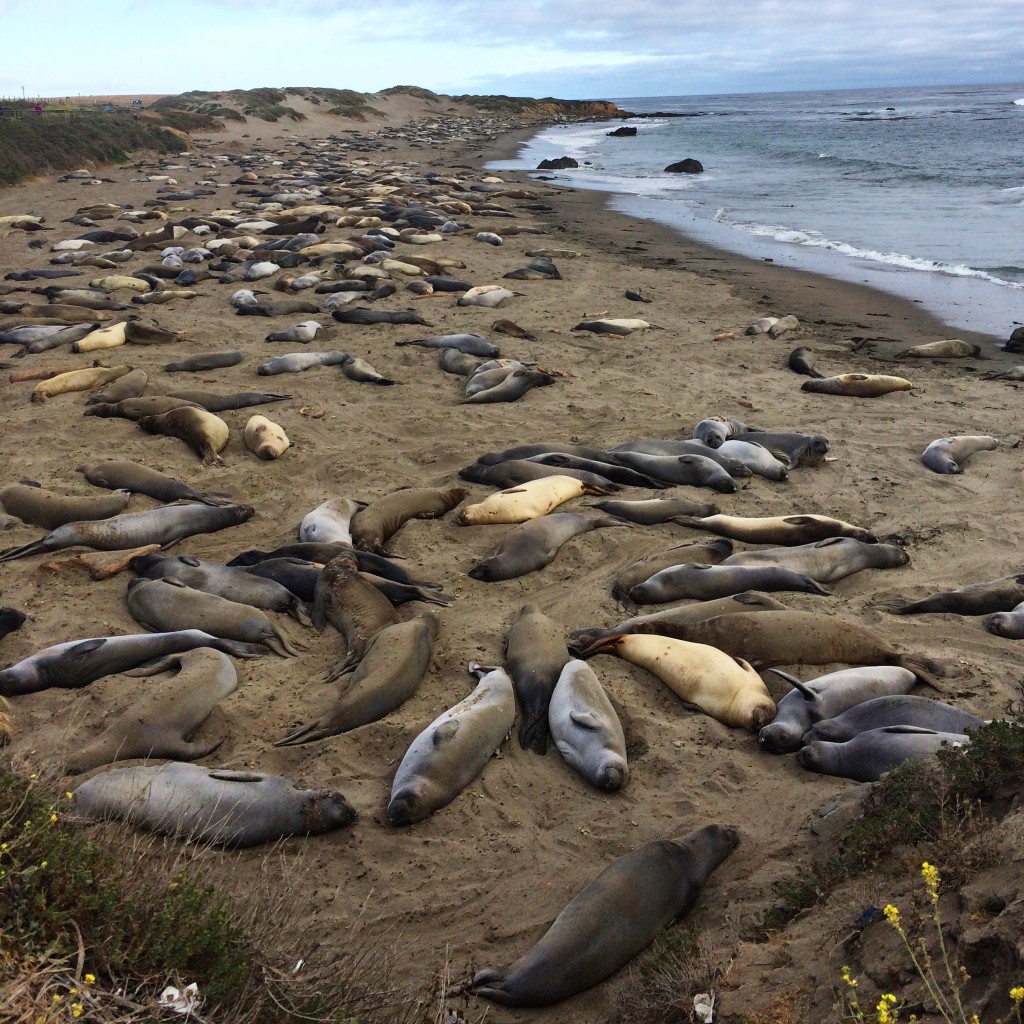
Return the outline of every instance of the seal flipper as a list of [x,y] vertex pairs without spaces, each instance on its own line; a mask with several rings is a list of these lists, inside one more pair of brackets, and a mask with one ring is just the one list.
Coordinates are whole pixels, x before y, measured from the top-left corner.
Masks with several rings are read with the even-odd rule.
[[5,549],[0,552],[0,562],[3,562],[46,552],[55,549],[46,542],[50,535],[35,541],[23,545]]
[[546,711],[534,717],[526,717],[519,731],[519,740],[521,748],[525,750],[530,750],[540,755],[546,755],[550,733]]
[[943,666],[922,655],[905,654],[897,656],[893,663],[912,672],[921,682],[940,692],[945,692],[945,688],[938,680],[946,676],[946,671]]
[[601,724],[601,720],[593,711],[572,711],[569,716],[571,721],[580,728],[587,731],[599,731]]
[[450,719],[444,722],[433,731],[432,738],[433,745],[437,747],[452,740],[455,736],[459,728],[459,722],[454,719]]
[[295,746],[327,738],[338,733],[328,726],[321,726],[319,718],[301,726],[274,742],[274,747]]
[[513,1005],[511,997],[501,986],[506,979],[507,971],[503,969],[490,968],[477,972],[464,990],[478,996],[488,999],[501,1005]]

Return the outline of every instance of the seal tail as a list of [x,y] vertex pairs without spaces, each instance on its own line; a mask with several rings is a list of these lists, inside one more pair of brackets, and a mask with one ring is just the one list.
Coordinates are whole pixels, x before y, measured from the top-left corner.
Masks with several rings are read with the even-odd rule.
[[336,734],[336,730],[326,726],[320,726],[318,719],[303,725],[274,742],[274,747],[295,746],[320,740]]
[[4,562],[43,553],[55,549],[47,543],[47,539],[45,538],[19,546],[5,549],[0,552],[0,562]]
[[585,657],[580,652],[588,649],[599,642],[610,637],[621,635],[622,631],[595,628],[591,628],[575,630],[571,632],[567,647],[570,652],[576,657]]
[[946,670],[942,665],[922,655],[910,654],[900,655],[896,658],[895,664],[914,673],[920,681],[940,692],[944,692],[944,687],[938,680],[946,676]]
[[571,641],[569,647],[576,657],[584,660],[601,653],[615,654],[618,646],[625,634],[614,631],[605,631],[600,633],[585,634]]

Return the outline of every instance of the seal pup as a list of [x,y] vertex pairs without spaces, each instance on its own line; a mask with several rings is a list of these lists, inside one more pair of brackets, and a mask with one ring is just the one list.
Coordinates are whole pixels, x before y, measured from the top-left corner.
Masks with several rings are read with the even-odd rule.
[[352,546],[350,526],[353,517],[361,507],[360,503],[348,498],[336,498],[325,501],[304,516],[299,527],[298,536],[300,542],[309,543],[340,543]]
[[719,508],[713,504],[696,502],[686,497],[664,497],[638,500],[618,499],[609,499],[588,503],[586,507],[596,508],[606,513],[640,525],[656,525],[670,520],[675,515],[689,515],[699,517],[708,517],[719,513]]
[[771,670],[795,687],[779,700],[775,719],[760,730],[757,740],[761,749],[773,754],[783,754],[798,751],[804,736],[816,722],[832,719],[863,703],[877,698],[908,695],[916,683],[915,673],[899,666],[871,666],[831,672],[803,683],[788,673]]
[[31,402],[38,404],[58,395],[88,390],[110,383],[131,371],[133,367],[126,365],[120,365],[112,367],[91,367],[68,371],[39,382],[33,390],[30,397]]
[[307,743],[344,733],[380,719],[398,708],[416,692],[429,667],[440,622],[433,612],[424,612],[410,620],[385,627],[370,642],[362,659],[354,671],[340,675],[337,694],[329,707],[316,718],[292,731],[276,742],[274,746],[293,746]]
[[243,434],[246,447],[261,460],[270,461],[280,458],[288,449],[291,443],[284,430],[280,425],[261,415],[253,415],[246,423]]
[[211,369],[224,368],[236,365],[242,361],[243,356],[240,350],[229,350],[212,353],[201,354],[182,360],[164,364],[162,368],[166,373],[193,372],[203,372]]
[[690,911],[711,874],[740,844],[737,830],[710,824],[683,837],[652,841],[617,859],[591,882],[565,907],[542,938],[529,951],[507,968],[480,970],[464,988],[477,995],[503,1005],[517,1007],[546,1007],[589,989],[615,973],[652,942],[659,932]]
[[387,812],[389,821],[395,827],[410,825],[422,820],[449,803],[478,775],[512,729],[515,716],[515,699],[512,681],[503,668],[485,667],[471,661],[468,670],[480,681],[470,695],[438,717],[414,739],[403,758],[394,778]]
[[185,630],[168,633],[148,633],[74,640],[49,647],[0,672],[0,695],[13,696],[39,692],[51,688],[75,689],[83,687],[102,677],[123,672],[166,655],[207,647],[241,658],[257,658],[267,653],[265,646],[229,641],[200,630]]
[[586,662],[577,659],[568,662],[563,668],[551,696],[548,715],[551,737],[566,763],[594,787],[609,792],[619,791],[628,780],[625,739],[621,724],[613,706],[596,675]]
[[833,594],[807,574],[777,565],[719,565],[681,563],[660,570],[641,583],[630,589],[628,596],[636,605],[660,603],[688,598],[703,600],[719,598],[749,590],[757,590],[765,592],[792,591],[829,596]]
[[426,348],[445,349],[454,349],[465,354],[489,358],[500,357],[500,350],[494,345],[481,335],[473,333],[459,333],[447,335],[435,336],[423,339],[412,339],[396,341],[396,346],[415,345]]
[[566,501],[585,495],[597,495],[607,493],[606,489],[589,484],[574,477],[556,475],[525,482],[490,495],[481,502],[465,506],[455,521],[460,525],[503,524],[516,524],[547,515]]
[[730,473],[709,456],[690,454],[679,456],[667,456],[649,455],[637,452],[619,452],[616,457],[626,464],[655,479],[669,484],[708,487],[720,493],[735,493],[738,487]]
[[162,766],[111,769],[84,782],[72,794],[73,813],[83,818],[101,820],[116,818],[145,829],[202,843],[238,848],[255,846],[285,837],[322,834],[352,823],[357,813],[340,793],[322,790],[299,790],[285,777],[209,768],[181,762],[170,762]]
[[496,582],[512,579],[542,569],[555,559],[561,546],[572,537],[601,528],[628,525],[611,517],[591,517],[576,513],[565,512],[551,514],[519,524],[513,527],[494,551],[467,571],[470,577],[483,582]]
[[801,387],[801,391],[823,394],[862,398],[877,398],[893,392],[914,390],[915,386],[910,381],[898,376],[849,373],[827,378],[807,380]]
[[[611,632],[627,633],[632,632],[655,631],[659,628],[656,624],[681,625],[702,621],[722,615],[736,614],[741,612],[784,611],[786,606],[768,595],[753,591],[749,591],[713,600],[672,606],[653,613],[633,616],[623,620],[611,628]],[[598,630],[573,630],[573,638]],[[665,635],[671,635],[667,630]]]
[[23,612],[11,607],[0,607],[0,639],[20,628],[26,620],[26,616]]
[[545,453],[529,457],[527,461],[532,461],[560,468],[570,468],[596,473],[624,486],[652,489],[666,489],[668,484],[645,475],[627,466],[605,461],[597,461],[562,453]]
[[547,750],[549,734],[549,706],[552,694],[563,668],[571,659],[563,638],[563,629],[535,605],[528,603],[522,607],[506,634],[505,657],[523,714],[519,735],[520,748],[544,755]]
[[365,360],[349,356],[340,363],[342,373],[349,379],[358,383],[368,383],[380,386],[391,386],[401,384],[397,380],[384,376]]
[[630,590],[663,569],[686,563],[719,564],[733,552],[733,544],[725,538],[712,541],[680,544],[668,549],[645,556],[625,566],[617,572],[612,581],[611,592],[620,605],[635,608],[629,596]]
[[284,373],[293,373],[302,372],[317,366],[342,364],[349,354],[335,350],[320,352],[303,352],[291,353],[276,357],[257,367],[257,374],[262,375],[278,375]]
[[625,442],[610,450],[610,455],[618,462],[632,464],[638,458],[654,456],[677,457],[688,455],[697,455],[711,460],[721,466],[732,478],[745,478],[753,475],[752,470],[736,459],[720,454],[720,449],[710,447],[701,440],[692,439],[644,439]]
[[352,516],[350,529],[353,546],[379,554],[385,554],[385,546],[409,519],[435,519],[441,517],[461,503],[468,493],[464,487],[455,486],[446,488],[406,488],[390,493],[378,501],[359,509]]
[[842,521],[819,515],[805,514],[775,517],[743,517],[721,514],[702,518],[686,516],[676,516],[669,521],[744,542],[757,544],[800,545],[839,536],[846,536],[869,543],[877,543],[877,538],[868,531]]
[[896,353],[892,358],[924,358],[928,359],[945,358],[978,358],[981,354],[980,346],[966,342],[960,339],[948,339],[914,346]]
[[51,531],[39,540],[0,551],[0,562],[80,545],[100,550],[114,551],[131,549],[153,544],[166,546],[175,541],[198,534],[214,532],[244,523],[256,513],[251,506],[226,504],[211,506],[200,504],[180,504],[166,506],[141,512],[125,513],[103,520],[68,523]]
[[123,460],[109,460],[93,463],[86,463],[75,468],[93,485],[115,490],[123,489],[133,493],[141,493],[162,502],[193,501],[214,506],[229,504],[223,497],[197,491],[185,482],[139,464]]
[[130,490],[117,490],[108,496],[88,497],[58,494],[35,485],[21,484],[8,485],[0,490],[0,502],[5,512],[27,524],[49,530],[74,522],[104,520],[123,512],[130,498]]
[[662,329],[642,319],[630,318],[604,318],[600,319],[581,321],[571,329],[576,331],[580,330],[600,334],[624,337],[638,330],[653,329]]
[[740,421],[719,417],[709,417],[698,422],[694,428],[692,435],[693,438],[702,442],[711,448],[716,449],[720,447],[724,441],[739,434],[749,432],[751,428]]
[[893,568],[910,564],[910,557],[901,546],[881,543],[870,544],[848,537],[835,537],[809,544],[739,552],[724,560],[722,565],[779,565],[804,574],[821,584],[833,583],[868,568]]
[[205,409],[182,406],[160,415],[144,416],[137,421],[140,428],[150,434],[159,434],[177,438],[189,446],[205,465],[224,465],[219,454],[227,444],[230,433],[227,423],[219,417]]
[[921,457],[921,461],[928,469],[941,474],[959,474],[963,472],[963,465],[974,452],[995,450],[999,443],[995,436],[959,435],[934,440],[927,446]]
[[887,611],[899,615],[941,612],[972,616],[1011,611],[1024,600],[1024,573],[968,585],[951,591],[942,592],[917,601],[907,601],[897,598],[880,598],[877,603]]
[[1009,639],[1024,639],[1024,601],[1010,610],[995,613],[985,622],[985,628],[989,633]]
[[895,695],[879,697],[860,703],[836,716],[813,724],[804,735],[804,744],[815,741],[846,742],[862,732],[894,725],[906,725],[938,731],[962,734],[986,724],[981,718],[932,698],[910,695]]
[[814,467],[820,465],[825,459],[830,449],[830,443],[827,437],[819,434],[810,435],[798,432],[768,431],[751,431],[736,435],[736,440],[753,441],[762,445],[791,469],[801,465]]
[[802,346],[796,348],[790,352],[787,361],[788,368],[798,374],[804,375],[821,380],[824,376],[812,365],[809,357],[813,355],[812,351],[808,348]]
[[965,747],[970,745],[970,737],[964,734],[941,732],[902,725],[866,731],[843,743],[814,741],[802,747],[797,754],[797,760],[804,768],[822,774],[847,778],[860,782],[875,782],[887,772],[910,760],[923,760],[934,755],[944,747]]
[[606,488],[610,494],[623,490],[621,485],[616,484],[603,475],[565,467],[548,466],[525,459],[516,459],[489,465],[474,463],[459,470],[459,476],[472,482],[485,484],[501,488],[509,488],[533,479],[559,475],[569,475],[592,485]]
[[246,643],[262,644],[281,656],[296,657],[305,647],[274,623],[261,610],[189,587],[175,579],[148,579],[140,577],[129,581],[126,602],[131,616],[145,628],[155,632],[185,630],[202,627],[213,635]]
[[555,376],[538,370],[524,369],[516,369],[498,384],[462,398],[459,404],[483,404],[506,403],[516,401],[529,391],[536,388],[548,386],[555,382]]
[[83,415],[104,418],[125,418],[137,422],[145,416],[157,416],[181,407],[199,408],[198,404],[179,398],[175,398],[168,395],[150,395],[126,399],[113,403],[97,403],[90,405],[84,410]]
[[115,403],[140,396],[148,384],[148,374],[140,369],[134,369],[116,380],[102,390],[94,393],[86,399],[86,405],[90,405],[102,403]]
[[99,736],[89,742],[80,737],[71,741],[72,752],[67,761],[67,771],[76,775],[119,760],[160,757],[180,761],[192,761],[207,756],[220,745],[221,739],[214,742],[193,742],[192,738],[207,719],[217,704],[237,688],[237,675],[232,663],[226,655],[210,648],[199,648],[188,652],[173,654],[128,674],[135,676],[147,676],[172,670],[176,673],[173,678],[134,702],[112,721]]
[[721,455],[737,460],[750,469],[753,474],[778,482],[782,482],[788,480],[788,464],[777,458],[760,443],[731,438],[724,441],[717,450]]
[[578,658],[587,659],[598,654],[611,654],[644,668],[661,680],[689,707],[703,712],[726,725],[756,732],[775,718],[776,707],[762,679],[749,663],[708,645],[679,640],[659,635],[611,634],[573,645]]

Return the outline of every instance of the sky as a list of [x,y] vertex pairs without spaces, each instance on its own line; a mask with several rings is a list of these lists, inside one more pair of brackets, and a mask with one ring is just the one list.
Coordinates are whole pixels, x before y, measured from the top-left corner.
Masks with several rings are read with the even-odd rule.
[[267,86],[325,86],[370,92],[396,85],[418,85],[438,92],[610,99],[636,97],[1006,82],[1024,79],[1024,2],[1020,0],[493,0],[216,0],[0,0],[0,37],[6,42],[0,67],[0,97],[171,93]]

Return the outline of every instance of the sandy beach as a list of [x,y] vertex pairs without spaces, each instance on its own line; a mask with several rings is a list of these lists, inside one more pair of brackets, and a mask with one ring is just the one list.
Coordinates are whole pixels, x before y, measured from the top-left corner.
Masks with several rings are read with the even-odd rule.
[[[2,272],[48,267],[50,245],[86,230],[60,221],[87,205],[109,202],[140,208],[160,194],[144,174],[172,174],[181,188],[235,179],[251,153],[256,176],[297,175],[328,134],[332,161],[413,197],[429,173],[471,184],[496,176],[533,197],[493,200],[513,216],[459,216],[473,227],[429,246],[398,245],[396,252],[462,261],[455,273],[475,285],[508,284],[516,294],[500,310],[457,306],[452,293],[415,298],[404,286],[372,307],[416,310],[430,326],[334,324],[308,344],[265,342],[266,335],[310,316],[239,317],[227,299],[240,286],[202,280],[197,298],[134,310],[186,335],[182,341],[78,356],[61,349],[17,359],[14,346],[0,346],[4,471],[0,485],[28,479],[63,494],[98,495],[75,468],[104,458],[133,460],[256,508],[243,526],[182,541],[171,553],[223,562],[249,548],[270,549],[293,541],[302,516],[330,497],[374,501],[400,488],[465,485],[473,502],[494,489],[461,481],[457,472],[485,453],[540,440],[608,448],[634,438],[686,438],[704,416],[732,417],[764,429],[825,434],[833,461],[792,470],[786,483],[746,477],[734,495],[683,486],[674,491],[741,517],[820,513],[856,524],[907,550],[909,566],[861,572],[834,585],[834,595],[775,594],[787,607],[846,618],[946,667],[942,699],[989,719],[1018,695],[1020,651],[1015,643],[986,633],[979,617],[890,615],[875,602],[884,595],[923,596],[1019,570],[1021,484],[1017,385],[985,377],[1020,362],[991,339],[954,332],[907,302],[880,293],[704,248],[663,227],[607,212],[604,195],[481,169],[533,133],[533,126],[470,126],[409,99],[382,124],[352,125],[311,114],[299,125],[251,123],[206,136],[188,158],[99,170],[100,184],[46,180],[0,191],[0,214],[43,213],[47,233],[8,232],[0,241]],[[507,582],[479,583],[466,572],[494,549],[509,527],[455,525],[453,514],[408,522],[387,546],[403,567],[450,595],[428,674],[414,697],[381,721],[310,745],[275,748],[274,741],[320,713],[334,690],[321,680],[342,650],[338,633],[287,625],[309,647],[298,657],[235,661],[240,683],[199,734],[224,741],[202,764],[287,776],[302,786],[339,790],[358,809],[358,821],[336,833],[235,853],[191,847],[187,857],[243,898],[257,876],[274,889],[292,886],[306,909],[294,926],[296,958],[375,939],[394,949],[397,979],[428,1001],[445,969],[453,980],[515,960],[535,942],[568,901],[614,859],[644,843],[716,823],[738,826],[742,844],[710,881],[688,922],[730,968],[718,991],[720,1021],[741,1021],[781,991],[805,993],[798,1019],[824,1019],[838,975],[839,940],[864,905],[889,898],[858,883],[835,894],[811,936],[795,927],[761,945],[739,938],[773,902],[772,887],[814,849],[807,822],[859,784],[806,772],[789,756],[762,754],[753,735],[688,709],[651,674],[612,657],[592,661],[624,725],[632,777],[619,794],[598,793],[551,751],[542,759],[508,738],[477,779],[449,805],[408,830],[388,827],[385,811],[395,770],[415,735],[473,688],[466,663],[501,664],[508,624],[529,601],[569,630],[621,620],[609,583],[620,568],[649,553],[710,536],[676,524],[607,528],[572,539],[545,569]],[[34,382],[10,383],[10,372],[85,367],[96,357],[146,370],[149,395],[185,389],[287,392],[289,400],[222,414],[232,431],[220,466],[206,466],[176,438],[148,436],[130,420],[83,416],[83,393],[30,402]],[[4,667],[60,641],[141,631],[124,604],[128,573],[97,583],[68,561],[82,548],[0,564],[0,603],[26,612],[26,624],[0,642]],[[98,732],[148,681],[117,675],[76,690],[53,689],[13,699],[13,756],[26,770],[46,771]],[[462,379],[440,371],[436,352],[395,342],[455,332],[479,332],[509,357],[537,363],[557,379],[510,404],[461,405]],[[510,1010],[463,996],[450,1002],[468,1021],[580,1023],[613,1019],[629,970],[549,1010]],[[820,372],[897,374],[916,389],[869,400],[806,393],[785,360],[798,344],[810,348]],[[269,378],[255,374],[266,358],[301,349],[348,351],[401,383],[391,388],[357,384],[330,366]],[[1000,446],[973,456],[961,476],[937,476],[920,463],[930,441],[955,434],[992,434]],[[282,425],[293,445],[279,461],[261,462],[244,447],[241,430],[254,411]],[[954,337],[981,344],[981,357],[955,360],[893,359],[905,347]],[[170,376],[160,368],[169,361],[234,347],[245,357],[231,368]],[[230,207],[246,187],[231,185],[168,207],[170,221]],[[540,248],[572,251],[554,258],[562,279],[502,281]],[[618,337],[573,330],[578,322],[599,317],[641,317],[657,327]],[[791,314],[801,325],[776,339],[743,333],[759,317]],[[7,516],[0,519],[2,548],[28,543],[44,532]],[[84,268],[76,283],[157,262],[158,252],[141,252],[114,272]],[[537,340],[515,339],[491,330],[497,318],[513,319]],[[344,240],[360,231],[330,224],[320,241]],[[789,669],[804,680],[842,666],[797,666]],[[3,299],[39,300],[36,281]],[[127,512],[156,507],[156,501],[134,494]],[[474,240],[480,230],[502,235],[501,247]],[[640,289],[650,304],[626,301],[625,290]],[[775,699],[789,687],[765,674]],[[271,278],[253,285],[281,299]],[[6,314],[0,331],[25,321]]]

